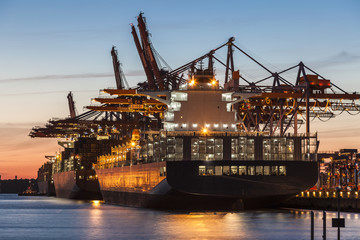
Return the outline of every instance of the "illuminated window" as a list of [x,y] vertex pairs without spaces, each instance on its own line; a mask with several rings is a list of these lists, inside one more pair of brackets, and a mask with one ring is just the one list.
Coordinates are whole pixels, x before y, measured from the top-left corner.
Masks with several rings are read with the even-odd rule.
[[238,152],[239,148],[238,144],[239,140],[236,138],[232,138],[231,141],[231,159],[233,160],[237,160],[238,158]]
[[160,167],[160,176],[166,176],[166,167]]
[[198,138],[192,138],[191,141],[191,159],[194,160],[222,160],[223,158],[223,148],[222,144],[223,140],[221,139],[217,139],[204,137],[200,137]]
[[264,175],[270,175],[270,166],[264,166]]
[[282,176],[286,176],[286,166],[279,166],[279,175]]
[[232,101],[232,93],[222,93],[222,101]]
[[223,175],[230,175],[230,167],[228,166],[223,166]]
[[311,160],[310,158],[310,154],[315,152],[316,147],[317,143],[316,144],[317,140],[316,137],[312,137],[314,138],[303,138],[301,142],[302,154],[302,160],[306,160],[307,161]]
[[266,160],[293,160],[294,158],[294,141],[292,138],[280,137],[278,138],[264,139],[263,142],[263,159]]
[[208,166],[206,169],[206,175],[212,176],[213,174],[214,176],[214,170],[215,172],[214,167],[215,166]]
[[[228,103],[227,102],[226,107],[227,112],[231,112],[232,110],[232,103]],[[233,126],[233,125],[232,124],[232,126]]]
[[248,175],[255,175],[255,167],[253,166],[248,166],[247,169]]
[[256,175],[263,175],[263,166],[256,166]]
[[215,175],[220,176],[222,175],[222,166],[215,166]]
[[174,121],[174,116],[176,115],[172,112],[166,112],[165,115],[165,121]]
[[236,166],[231,166],[231,175],[238,175],[238,167]]
[[215,141],[214,151],[215,153],[215,160],[222,160],[223,158],[223,139],[221,138],[216,138]]
[[271,166],[270,169],[271,170],[270,174],[274,176],[278,175],[278,166]]
[[197,138],[192,138],[191,141],[191,159],[194,160],[199,160],[199,139]]
[[175,91],[171,93],[171,97],[173,101],[187,101],[188,99],[188,94],[184,92],[175,92]]
[[180,161],[183,160],[183,138],[176,138],[175,141],[175,159],[176,161]]
[[254,160],[254,139],[252,138],[242,137],[238,137],[240,138],[232,138],[231,141],[231,159],[234,160]]
[[239,175],[246,175],[246,166],[239,166]]
[[181,103],[179,102],[172,102],[170,105],[169,110],[172,111],[180,111],[181,107]]
[[199,166],[199,175],[201,176],[205,175],[205,166]]

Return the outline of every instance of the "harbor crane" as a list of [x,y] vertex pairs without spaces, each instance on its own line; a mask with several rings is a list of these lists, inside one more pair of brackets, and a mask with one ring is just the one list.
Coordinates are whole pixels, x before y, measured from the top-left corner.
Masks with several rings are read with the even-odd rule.
[[[46,128],[34,128],[29,136],[63,136],[81,134],[114,134],[119,136],[134,128],[155,129],[160,129],[171,91],[183,89],[189,82],[188,78],[183,78],[186,74],[195,81],[194,77],[197,70],[204,70],[214,75],[214,68],[218,71],[222,68],[224,75],[222,90],[232,94],[233,101],[231,108],[236,114],[238,131],[246,133],[267,133],[271,135],[284,136],[292,131],[296,136],[301,126],[305,124],[305,134],[310,135],[310,122],[315,119],[326,121],[344,112],[354,115],[360,113],[360,94],[347,92],[306,65],[302,62],[296,65],[281,71],[273,71],[235,44],[235,38],[231,37],[224,43],[201,56],[173,70],[169,66],[167,69],[161,68],[159,56],[151,43],[144,16],[141,12],[137,18],[140,40],[135,25],[131,24],[131,31],[146,77],[146,81],[140,83],[136,89],[125,89],[126,82],[117,57],[117,52],[113,46],[111,51],[117,88],[101,90],[113,97],[97,97],[92,100],[100,104],[88,106],[89,111],[77,116],[71,110],[71,118],[60,120],[50,120]],[[238,54],[256,65],[267,76],[259,78],[248,77],[245,71],[236,63],[234,54]],[[225,49],[226,56],[219,56],[221,49]],[[245,93],[249,97],[243,97]]]

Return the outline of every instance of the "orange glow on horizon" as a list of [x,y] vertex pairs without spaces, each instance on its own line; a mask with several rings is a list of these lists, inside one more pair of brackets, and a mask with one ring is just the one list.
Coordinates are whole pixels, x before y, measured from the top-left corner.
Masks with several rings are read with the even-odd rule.
[[61,148],[57,143],[57,139],[30,138],[28,135],[32,126],[9,126],[5,124],[0,124],[0,174],[2,180],[9,179],[14,179],[16,175],[18,179],[25,178],[31,179],[32,178],[36,179],[38,170],[44,163],[48,161],[45,157],[45,155],[54,155]]

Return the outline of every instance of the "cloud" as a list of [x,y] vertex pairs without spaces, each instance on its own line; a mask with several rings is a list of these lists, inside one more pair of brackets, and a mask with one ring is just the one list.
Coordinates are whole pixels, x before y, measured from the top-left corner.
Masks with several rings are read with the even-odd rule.
[[132,70],[134,71],[129,71],[125,72],[125,77],[128,76],[130,77],[135,76],[143,76],[145,75],[144,70]]
[[316,65],[316,67],[325,67],[342,64],[346,64],[360,61],[360,55],[355,55],[350,53],[346,51],[341,51],[341,52],[337,54],[324,59],[313,63],[312,65]]
[[42,122],[20,122],[14,123],[4,122],[0,122],[0,130],[4,130],[6,129],[10,131],[12,130],[10,129],[30,129],[34,126],[44,125],[43,124]]
[[319,131],[319,134],[324,135],[327,137],[333,137],[335,138],[341,136],[356,136],[356,137],[360,136],[360,130],[358,127],[355,127],[347,129],[342,128],[336,129],[327,130],[323,130]]
[[[50,80],[55,80],[74,79],[74,78],[79,79],[100,78],[109,77],[114,77],[114,73],[83,73],[81,74],[62,74],[44,75],[29,77],[10,78],[4,79],[0,79],[0,83],[18,82],[27,81]],[[133,71],[129,71],[125,73],[125,76],[144,76],[144,71],[142,70],[135,70]]]
[[23,81],[28,81],[47,80],[54,80],[65,79],[84,78],[96,78],[109,77],[113,77],[113,74],[111,73],[85,73],[83,74],[66,74],[50,75],[46,75],[30,77],[15,78],[5,79],[0,79],[0,83],[14,82]]
[[[4,94],[0,94],[0,97],[9,96],[16,96],[35,95],[52,94],[56,94],[61,93],[61,94],[70,92],[68,91],[42,91],[40,92],[32,92],[14,93]],[[75,93],[93,92],[97,92],[100,90],[78,90],[74,91],[71,92]]]

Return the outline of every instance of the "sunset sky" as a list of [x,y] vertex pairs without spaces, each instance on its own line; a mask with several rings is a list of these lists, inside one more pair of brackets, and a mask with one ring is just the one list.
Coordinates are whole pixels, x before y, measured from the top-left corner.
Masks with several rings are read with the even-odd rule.
[[[151,35],[151,39],[155,48],[173,69],[178,67],[206,53],[225,42],[233,35],[236,39],[235,44],[247,51],[263,64],[273,70],[285,69],[302,61],[313,69],[345,90],[352,92],[360,90],[360,1],[309,1],[178,1],[93,1],[1,0],[0,5],[0,99],[1,104],[0,131],[0,174],[2,179],[13,178],[35,178],[39,167],[46,161],[44,155],[52,155],[60,149],[56,139],[32,139],[27,135],[33,126],[42,126],[51,118],[56,117],[63,118],[69,115],[66,96],[69,91],[73,92],[78,114],[84,112],[83,106],[90,105],[91,98],[98,96],[100,88],[115,87],[110,50],[114,44],[117,48],[120,60],[130,86],[135,86],[137,82],[146,80],[131,34],[130,23],[136,23],[136,17],[140,11],[144,12]],[[341,116],[326,122],[316,120],[312,122],[312,131],[317,131],[320,142],[320,151],[329,151],[344,148],[360,148],[360,115],[352,116],[344,112]],[[241,72],[257,77],[257,71],[240,58],[240,62],[236,63]],[[223,75],[219,74],[219,79],[223,82]]]

